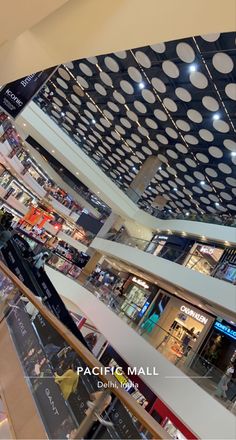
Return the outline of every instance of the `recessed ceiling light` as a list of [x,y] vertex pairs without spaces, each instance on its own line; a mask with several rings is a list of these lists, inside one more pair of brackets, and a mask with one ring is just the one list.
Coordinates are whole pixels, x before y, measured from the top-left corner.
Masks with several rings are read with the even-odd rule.
[[65,113],[63,112],[61,112],[61,116],[64,117],[65,115]]
[[177,187],[174,187],[174,191],[177,191],[178,190]]
[[23,126],[26,127],[26,123],[23,123]]
[[205,185],[205,181],[201,181],[200,183],[201,185]]
[[135,171],[136,171],[136,169],[133,165],[132,170]]
[[186,216],[189,216],[189,212],[186,212]]
[[92,119],[92,123],[95,124],[96,123],[95,119]]
[[236,156],[236,151],[232,151],[234,152],[231,152],[231,156],[234,156],[232,157]]
[[55,150],[52,150],[52,153],[55,153]]
[[139,88],[142,89],[145,87],[145,84],[142,82],[139,83]]
[[213,119],[216,120],[220,119],[219,113],[218,115],[217,113],[213,115]]
[[170,209],[167,210],[170,212],[172,212],[172,210]]
[[76,175],[79,175],[79,172],[76,172]]
[[100,194],[99,190],[97,193],[98,194]]
[[219,203],[217,202],[215,202],[215,206],[219,206]]
[[162,168],[163,167],[159,166],[158,170],[161,170]]
[[86,140],[86,137],[83,137],[84,140]]
[[192,72],[196,71],[196,65],[194,64],[192,64],[189,68],[190,71]]

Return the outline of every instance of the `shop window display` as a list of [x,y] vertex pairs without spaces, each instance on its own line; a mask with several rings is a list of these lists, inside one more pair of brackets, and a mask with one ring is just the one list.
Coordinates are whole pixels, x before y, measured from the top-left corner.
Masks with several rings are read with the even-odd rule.
[[7,171],[5,171],[1,174],[0,179],[0,186],[4,188],[5,189],[7,188],[10,183],[13,179],[13,176]]
[[125,298],[121,307],[121,315],[123,315],[135,322],[137,324],[139,323],[146,311],[150,305],[152,299],[156,291],[156,286],[150,284],[143,280],[136,277],[133,277],[128,279],[124,287],[124,298]]
[[216,265],[220,259],[224,251],[223,249],[196,243],[192,248],[184,263],[185,266],[192,269],[207,275],[211,275]]

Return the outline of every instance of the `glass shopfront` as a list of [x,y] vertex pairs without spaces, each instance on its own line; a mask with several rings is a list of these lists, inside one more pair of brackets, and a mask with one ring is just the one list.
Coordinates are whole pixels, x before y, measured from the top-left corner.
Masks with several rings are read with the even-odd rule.
[[4,169],[4,170],[0,176],[0,186],[4,188],[5,189],[7,188],[10,183],[13,179],[13,177],[8,171]]
[[210,275],[215,267],[219,261],[224,251],[223,249],[211,246],[207,246],[203,244],[195,243],[191,249],[189,254],[185,260],[184,265],[187,267],[207,275]]
[[37,200],[36,199],[33,194],[28,191],[25,187],[21,185],[14,179],[13,180],[7,176],[6,177],[5,184],[8,183],[5,187],[7,190],[7,192],[4,197],[6,199],[10,196],[12,196],[18,200],[18,201],[27,206],[28,204],[32,202]]
[[168,239],[168,237],[163,235],[159,235],[158,234],[154,235],[151,241],[148,245],[145,251],[154,255],[158,255],[162,249]]
[[236,326],[223,320],[217,320],[214,324],[207,340],[202,349],[202,357],[207,360],[218,368],[222,371],[225,371],[230,362],[231,358],[233,357],[236,352]]
[[137,324],[141,320],[151,303],[157,291],[157,286],[150,283],[142,279],[135,276],[131,276],[128,280],[125,285],[124,294],[125,299],[121,307],[121,313],[129,318]]
[[4,203],[2,205],[1,203],[0,209],[4,209],[4,211],[11,213],[13,215],[12,224],[13,227],[17,224],[20,219],[22,215],[13,209],[8,205]]
[[168,302],[156,325],[154,325],[151,332],[146,331],[143,335],[147,339],[172,362],[176,363],[178,361],[183,357],[185,359],[191,350],[195,353],[198,349],[215,319],[201,310],[175,297],[170,297]]

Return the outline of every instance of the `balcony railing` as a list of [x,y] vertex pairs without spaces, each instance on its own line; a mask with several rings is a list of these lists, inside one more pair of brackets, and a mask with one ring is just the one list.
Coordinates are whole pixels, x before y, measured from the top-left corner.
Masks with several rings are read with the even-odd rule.
[[184,266],[188,268],[199,272],[208,276],[214,277],[233,284],[236,284],[236,265],[232,265],[224,261],[223,262],[219,262],[212,258],[203,257],[196,249],[194,252],[187,252],[172,245],[168,244],[168,246],[162,242],[157,240],[151,242],[151,247],[149,241],[134,237],[123,236],[118,234],[109,235],[108,233],[106,239],[130,246],[165,259]]
[[[63,438],[79,439],[84,438],[138,438],[169,439],[168,435],[154,419],[137,403],[133,397],[123,390],[112,374],[105,374],[103,366],[79,340],[63,325],[15,275],[0,261],[0,335],[7,331],[10,333],[20,364],[48,438],[54,439]],[[1,376],[1,382],[4,390],[4,377]],[[10,384],[14,390],[16,383],[8,384],[8,390]],[[9,360],[9,369],[14,369],[14,365],[11,365]],[[24,414],[27,421],[28,414]],[[35,438],[33,431],[31,438]],[[15,395],[16,402],[19,397]]]
[[120,297],[106,287],[96,287],[96,284],[87,281],[84,286],[89,290],[111,310],[122,319],[153,346],[167,359],[181,370],[184,374],[188,376],[213,397],[230,411],[236,415],[236,384],[233,378],[228,380],[227,389],[224,386],[225,371],[221,370],[212,363],[210,357],[203,356],[195,351],[191,346],[191,342],[187,343],[176,335],[176,330],[171,328],[167,331],[161,327],[151,315],[145,319],[141,319],[137,325],[136,319],[142,308],[133,303],[128,301],[126,297]]

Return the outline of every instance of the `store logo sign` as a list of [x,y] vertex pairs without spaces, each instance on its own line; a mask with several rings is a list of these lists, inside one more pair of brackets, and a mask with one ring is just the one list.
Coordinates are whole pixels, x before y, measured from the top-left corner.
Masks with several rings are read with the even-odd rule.
[[138,284],[142,287],[146,289],[149,289],[149,285],[143,280],[139,279],[135,277],[133,277],[132,280],[134,282],[137,284]]
[[207,318],[199,313],[198,313],[193,310],[189,308],[184,305],[182,305],[179,309],[187,315],[200,322],[204,324],[204,325],[207,324],[208,320],[208,318]]
[[214,325],[215,328],[221,332],[236,340],[236,331],[234,330],[230,327],[221,323],[221,322],[216,321]]
[[200,252],[206,254],[212,255],[214,252],[214,248],[209,247],[205,246],[203,246],[200,248]]

